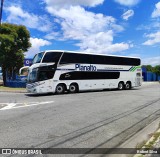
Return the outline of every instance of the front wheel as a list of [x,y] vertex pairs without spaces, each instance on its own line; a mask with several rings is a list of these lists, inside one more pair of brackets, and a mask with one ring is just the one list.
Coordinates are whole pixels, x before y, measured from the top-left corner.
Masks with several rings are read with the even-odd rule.
[[123,82],[119,82],[118,87],[119,91],[120,90],[124,89],[124,83]]
[[58,86],[57,84],[56,91],[54,91],[58,94],[63,94],[65,90],[65,89],[64,85],[60,84]]
[[69,87],[69,91],[70,93],[74,93],[78,92],[78,85],[76,84],[71,84]]

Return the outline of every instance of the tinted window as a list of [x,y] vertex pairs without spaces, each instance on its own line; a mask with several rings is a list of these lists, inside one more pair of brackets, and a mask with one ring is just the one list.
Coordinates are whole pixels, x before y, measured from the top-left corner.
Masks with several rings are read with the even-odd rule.
[[141,64],[140,61],[140,59],[134,58],[117,57],[115,56],[98,56],[97,58],[99,59],[95,60],[96,64],[104,64],[119,65],[128,65],[137,66]]
[[33,69],[32,71],[29,75],[28,82],[31,82],[32,83],[37,81],[37,78],[38,68]]
[[38,77],[38,81],[41,81],[45,80],[52,79],[54,75],[54,71],[40,71]]
[[62,53],[60,52],[47,52],[44,57],[42,62],[45,63],[53,62],[56,63],[58,62]]
[[93,55],[92,58],[92,64],[107,64],[105,60],[105,56],[97,55]]
[[68,53],[64,53],[60,62],[60,64],[77,63],[95,64],[104,64],[108,65],[106,64],[115,65],[127,65],[136,66],[140,65],[140,59],[134,58],[129,58],[121,57],[111,56],[95,55],[84,54]]
[[45,66],[39,67],[38,77],[38,81],[41,81],[51,79],[53,78],[55,71],[55,67],[57,66],[53,65],[49,65],[51,66]]
[[73,72],[65,73],[60,76],[60,80],[86,80],[101,79],[118,79],[120,75],[120,72],[86,72],[77,71]]
[[91,64],[92,62],[92,55],[84,54],[70,53],[64,53],[60,62],[60,64],[75,63],[86,63]]

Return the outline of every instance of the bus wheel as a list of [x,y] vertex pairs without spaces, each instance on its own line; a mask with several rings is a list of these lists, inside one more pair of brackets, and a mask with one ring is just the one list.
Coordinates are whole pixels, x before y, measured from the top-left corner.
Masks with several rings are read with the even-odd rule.
[[58,84],[56,88],[56,91],[54,91],[58,94],[63,94],[65,90],[65,86],[62,84]]
[[75,84],[71,84],[69,87],[69,91],[70,93],[74,93],[78,92],[78,85],[74,83]]
[[127,90],[131,89],[131,83],[129,82],[127,82],[125,86],[126,91]]
[[119,91],[120,90],[124,89],[124,83],[123,82],[119,82],[118,87]]

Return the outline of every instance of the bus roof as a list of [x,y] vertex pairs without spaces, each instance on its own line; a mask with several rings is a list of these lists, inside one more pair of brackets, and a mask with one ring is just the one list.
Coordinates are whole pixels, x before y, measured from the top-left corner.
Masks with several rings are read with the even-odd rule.
[[116,55],[103,54],[95,53],[84,52],[78,51],[74,51],[60,50],[46,50],[42,52],[60,52],[73,53],[84,54],[97,55],[107,56],[111,56],[115,57],[113,56],[118,57],[131,58],[141,59],[140,58],[140,57],[124,56]]

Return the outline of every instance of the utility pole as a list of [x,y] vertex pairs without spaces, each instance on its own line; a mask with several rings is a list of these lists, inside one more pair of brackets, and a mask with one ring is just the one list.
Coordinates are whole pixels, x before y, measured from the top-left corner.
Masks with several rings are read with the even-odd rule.
[[1,4],[0,13],[0,26],[1,24],[2,16],[3,4],[4,0],[1,0]]

